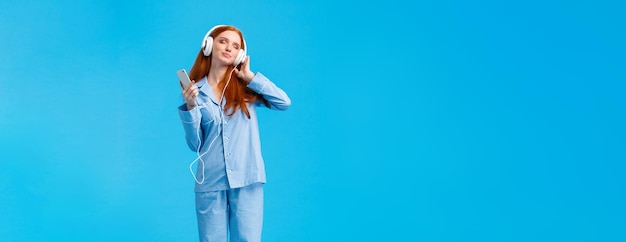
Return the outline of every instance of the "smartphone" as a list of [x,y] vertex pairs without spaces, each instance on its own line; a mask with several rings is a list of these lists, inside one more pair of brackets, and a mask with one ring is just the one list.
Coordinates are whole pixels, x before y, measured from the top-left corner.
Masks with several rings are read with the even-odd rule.
[[183,84],[183,88],[187,88],[188,85],[191,84],[191,81],[185,69],[181,69],[177,71],[177,74],[179,79],[182,83]]

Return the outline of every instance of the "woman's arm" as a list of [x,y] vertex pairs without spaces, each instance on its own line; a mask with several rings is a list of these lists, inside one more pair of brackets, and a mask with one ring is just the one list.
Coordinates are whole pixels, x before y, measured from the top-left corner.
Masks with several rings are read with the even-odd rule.
[[[258,71],[255,75],[250,69],[250,56],[247,56],[241,65],[241,70],[235,69],[236,75],[247,83],[247,87],[257,93],[262,95],[269,103],[269,108],[283,111],[287,109],[291,104],[291,100],[283,90],[278,87],[272,82]],[[255,105],[259,106],[263,103],[257,101]]]
[[270,105],[270,109],[280,110],[283,111],[287,109],[291,105],[291,101],[287,94],[280,88],[259,72],[257,72],[249,83],[247,87],[255,92],[260,94],[267,100]]
[[182,93],[186,103],[178,107],[179,112],[179,116],[183,125],[185,131],[185,135],[186,141],[190,149],[197,152],[199,151],[199,147],[201,147],[203,134],[201,127],[201,113],[197,107],[197,103],[196,99],[199,93],[198,87],[195,85],[195,81],[192,81],[191,84],[184,88]]
[[191,150],[198,152],[203,142],[204,135],[201,126],[201,115],[199,110],[200,108],[196,107],[190,110],[187,109],[187,104],[184,104],[178,107],[179,116],[181,120],[185,133],[185,138],[188,145]]

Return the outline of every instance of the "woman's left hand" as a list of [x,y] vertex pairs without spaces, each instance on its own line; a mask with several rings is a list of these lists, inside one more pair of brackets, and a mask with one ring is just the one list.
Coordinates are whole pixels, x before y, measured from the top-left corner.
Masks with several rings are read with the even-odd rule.
[[246,56],[246,57],[242,63],[240,68],[241,70],[235,68],[235,73],[237,76],[238,77],[248,83],[254,78],[254,73],[250,71],[250,56]]

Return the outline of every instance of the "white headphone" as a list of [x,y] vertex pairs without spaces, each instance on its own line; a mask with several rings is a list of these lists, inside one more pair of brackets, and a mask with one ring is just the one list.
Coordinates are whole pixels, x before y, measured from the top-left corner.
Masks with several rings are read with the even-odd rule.
[[[225,27],[227,25],[216,25],[207,32],[202,42],[201,46],[204,56],[210,56],[212,49],[213,41],[213,37],[211,37],[212,32],[217,28],[221,27]],[[236,66],[240,64],[245,60],[246,54],[246,50],[242,47],[239,51],[239,52],[234,61],[234,66]],[[242,35],[243,45],[244,46],[246,46],[245,41],[245,40]]]

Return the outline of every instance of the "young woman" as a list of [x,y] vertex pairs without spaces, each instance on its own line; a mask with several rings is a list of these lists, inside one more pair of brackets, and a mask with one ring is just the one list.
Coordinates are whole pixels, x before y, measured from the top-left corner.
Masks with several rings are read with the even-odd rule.
[[261,241],[263,215],[263,185],[266,181],[264,162],[261,152],[256,107],[265,107],[276,110],[285,110],[290,106],[291,100],[284,91],[259,72],[254,73],[250,69],[250,57],[246,55],[244,38],[240,30],[232,26],[217,25],[206,34],[189,76],[193,83],[182,89],[185,103],[178,108],[189,148],[198,153],[198,159],[191,164],[190,169],[197,160],[198,165],[194,176],[195,184],[196,209],[200,241],[226,241],[229,234],[231,242],[242,241]]

